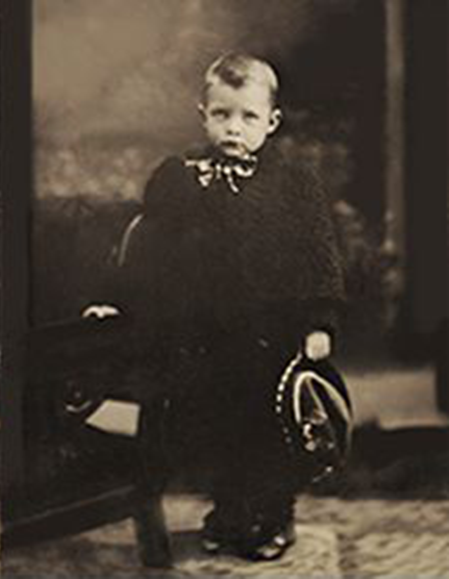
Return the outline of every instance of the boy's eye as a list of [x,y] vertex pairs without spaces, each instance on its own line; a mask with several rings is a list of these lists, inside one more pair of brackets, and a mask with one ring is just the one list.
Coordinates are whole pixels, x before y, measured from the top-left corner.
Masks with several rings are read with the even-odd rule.
[[257,120],[259,119],[259,115],[256,112],[252,111],[245,111],[244,114],[244,119],[248,121],[252,121]]
[[215,108],[217,109],[212,109],[211,113],[212,117],[219,120],[223,120],[228,118],[229,117],[229,113],[226,109],[222,108]]

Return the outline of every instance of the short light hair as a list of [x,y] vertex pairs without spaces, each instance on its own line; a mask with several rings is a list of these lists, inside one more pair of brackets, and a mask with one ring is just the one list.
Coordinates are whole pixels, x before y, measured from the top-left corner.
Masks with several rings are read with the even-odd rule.
[[226,84],[234,88],[239,88],[250,82],[254,82],[267,85],[269,91],[272,107],[277,106],[279,89],[279,82],[278,77],[274,69],[268,62],[253,56],[243,53],[227,53],[217,59],[210,65],[205,74],[205,82],[203,92],[203,99],[207,101],[207,93],[210,87],[214,85],[218,81]]

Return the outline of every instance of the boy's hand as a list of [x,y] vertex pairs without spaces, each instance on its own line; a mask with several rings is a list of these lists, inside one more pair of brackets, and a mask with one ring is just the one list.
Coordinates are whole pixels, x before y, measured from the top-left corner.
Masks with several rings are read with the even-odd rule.
[[330,355],[332,350],[331,337],[327,332],[321,331],[316,331],[311,333],[306,337],[305,344],[305,353],[308,358],[314,361],[322,360]]
[[83,318],[91,317],[95,317],[101,319],[108,317],[120,315],[120,311],[116,307],[108,305],[93,305],[86,308],[82,313]]

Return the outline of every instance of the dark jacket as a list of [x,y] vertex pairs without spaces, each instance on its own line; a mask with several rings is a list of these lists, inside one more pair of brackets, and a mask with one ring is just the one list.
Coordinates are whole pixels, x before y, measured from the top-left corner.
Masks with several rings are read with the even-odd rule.
[[[189,328],[195,333],[213,325],[232,331],[258,319],[262,325],[277,323],[297,334],[298,339],[314,329],[334,331],[336,314],[344,295],[341,265],[328,204],[320,179],[306,162],[289,163],[272,143],[261,152],[256,173],[252,177],[238,180],[239,193],[232,192],[224,179],[216,180],[207,187],[200,186],[195,168],[185,166],[185,158],[171,157],[163,162],[148,181],[145,192],[142,219],[128,243],[121,268],[122,289],[118,301],[135,316],[142,328],[159,335],[174,328]],[[202,158],[208,151],[199,151],[186,158]]]

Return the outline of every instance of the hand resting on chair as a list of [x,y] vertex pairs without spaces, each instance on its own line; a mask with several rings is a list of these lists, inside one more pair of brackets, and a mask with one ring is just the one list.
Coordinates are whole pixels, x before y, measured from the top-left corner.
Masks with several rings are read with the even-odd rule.
[[94,304],[87,307],[81,314],[83,318],[91,317],[95,317],[99,319],[103,319],[109,317],[116,316],[120,315],[120,311],[117,307],[106,304]]

